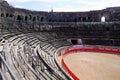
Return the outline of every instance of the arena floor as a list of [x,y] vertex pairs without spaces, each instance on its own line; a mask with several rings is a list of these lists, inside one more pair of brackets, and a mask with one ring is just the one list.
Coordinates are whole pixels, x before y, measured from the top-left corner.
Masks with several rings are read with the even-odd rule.
[[80,80],[120,80],[120,56],[118,55],[104,53],[90,52],[77,52],[79,53],[71,54],[67,55],[64,59],[65,62],[69,67],[74,74],[80,78]]

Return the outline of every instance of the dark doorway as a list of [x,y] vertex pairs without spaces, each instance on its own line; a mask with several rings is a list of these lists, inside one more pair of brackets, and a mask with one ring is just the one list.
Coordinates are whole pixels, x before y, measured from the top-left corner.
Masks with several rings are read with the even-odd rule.
[[4,14],[2,12],[1,17],[4,17]]
[[25,15],[25,21],[29,20],[28,19],[27,15],[26,17]]
[[78,40],[71,40],[71,41],[73,45],[77,45],[78,44]]
[[36,17],[33,17],[33,21],[36,21]]
[[19,21],[23,19],[22,18],[19,14],[17,17],[18,22]]
[[41,17],[41,22],[43,22],[44,18],[45,17]]

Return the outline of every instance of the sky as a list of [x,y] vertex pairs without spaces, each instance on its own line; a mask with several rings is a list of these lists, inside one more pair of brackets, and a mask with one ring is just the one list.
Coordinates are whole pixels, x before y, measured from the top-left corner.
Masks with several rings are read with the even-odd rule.
[[104,9],[108,7],[116,7],[120,6],[120,0],[6,0],[9,4],[15,7],[19,8],[23,8],[31,10],[40,11],[49,11],[47,12],[51,11],[52,8],[54,12],[75,12],[84,11],[97,10]]

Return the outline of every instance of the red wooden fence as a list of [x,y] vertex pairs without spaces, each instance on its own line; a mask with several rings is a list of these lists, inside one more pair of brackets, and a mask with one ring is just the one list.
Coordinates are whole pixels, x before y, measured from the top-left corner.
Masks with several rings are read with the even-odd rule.
[[78,48],[75,48],[68,50],[64,53],[63,52],[62,59],[62,64],[65,69],[70,75],[74,80],[80,80],[69,68],[66,64],[64,60],[64,58],[65,56],[74,52],[82,51],[86,51],[97,52],[112,53],[113,54],[120,54],[120,49],[104,48],[102,47],[103,48],[99,47],[82,47]]

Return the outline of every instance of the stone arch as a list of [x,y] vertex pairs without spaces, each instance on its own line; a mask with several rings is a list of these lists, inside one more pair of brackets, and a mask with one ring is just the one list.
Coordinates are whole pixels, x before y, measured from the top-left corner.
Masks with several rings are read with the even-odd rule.
[[33,20],[34,21],[36,21],[36,17],[34,15]]
[[89,15],[87,19],[89,20],[87,21],[91,21],[91,17]]
[[28,16],[25,16],[25,21],[29,20],[28,19]]
[[9,15],[10,14],[6,13],[6,17],[9,17]]
[[22,16],[20,15],[18,15],[17,18],[17,20],[20,20],[18,21],[22,20]]
[[8,16],[12,18],[12,17],[15,15],[11,14]]
[[4,13],[1,13],[1,17],[4,17],[5,16]]
[[32,15],[29,15],[29,19],[31,20],[32,19]]
[[79,17],[78,20],[81,21],[81,17]]
[[40,21],[43,22],[44,21],[44,17],[41,17]]

